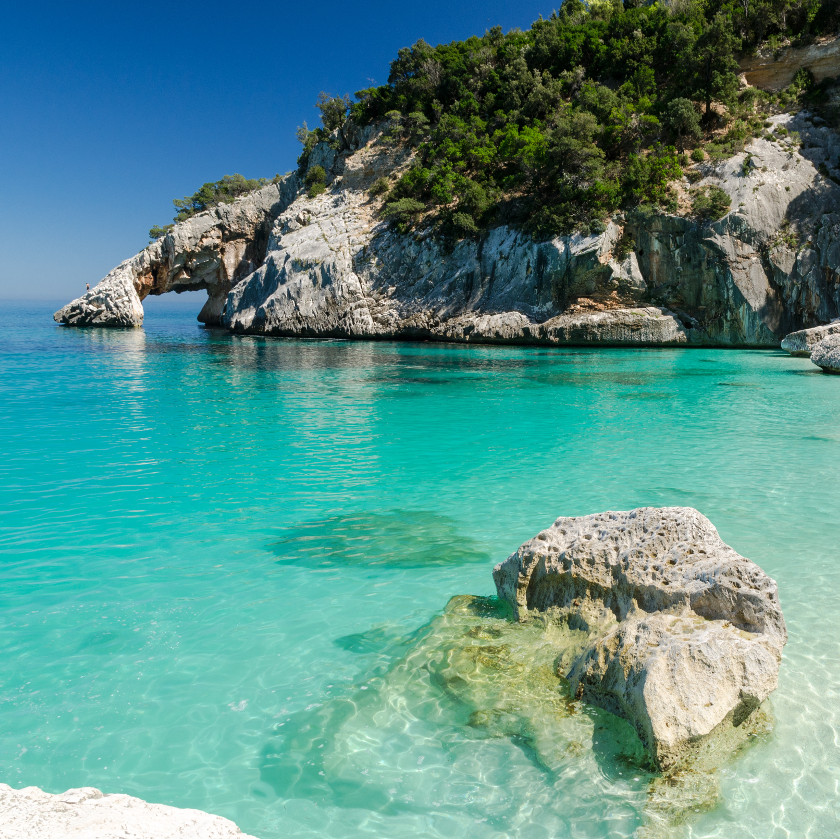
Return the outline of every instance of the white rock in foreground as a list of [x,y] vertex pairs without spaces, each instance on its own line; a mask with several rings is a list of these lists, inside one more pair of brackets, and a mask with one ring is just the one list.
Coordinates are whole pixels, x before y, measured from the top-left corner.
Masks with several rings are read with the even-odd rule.
[[72,789],[60,794],[50,794],[34,786],[18,790],[0,783],[0,839],[25,838],[29,840],[82,837],[92,840],[109,840],[113,838],[154,838],[158,840],[169,838],[193,838],[253,840],[249,835],[243,834],[233,822],[222,817],[195,810],[150,803],[124,794],[105,794],[92,787]]
[[840,334],[835,333],[827,336],[817,343],[813,348],[811,354],[811,361],[823,369],[826,373],[840,374]]
[[840,321],[834,321],[830,323],[789,333],[781,342],[781,348],[795,356],[810,356],[815,346],[830,335],[840,334]]
[[575,695],[625,718],[633,724],[658,766],[664,769],[680,762],[695,745],[719,727],[739,727],[776,687],[786,630],[774,582],[759,568],[723,542],[711,522],[692,508],[643,508],[624,512],[609,512],[581,517],[562,517],[493,570],[499,596],[509,602],[520,622],[540,612],[579,633],[579,645],[559,659]]

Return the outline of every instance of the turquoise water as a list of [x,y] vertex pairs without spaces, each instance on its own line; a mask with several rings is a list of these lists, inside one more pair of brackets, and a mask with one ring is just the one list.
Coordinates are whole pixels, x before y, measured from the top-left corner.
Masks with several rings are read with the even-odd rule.
[[564,721],[568,753],[547,764],[519,736],[476,731],[424,663],[421,646],[451,595],[492,593],[491,567],[557,516],[647,505],[692,505],[709,515],[724,539],[777,579],[790,636],[773,705],[776,730],[720,769],[721,801],[677,830],[692,837],[840,835],[840,612],[837,514],[840,504],[840,380],[777,351],[556,349],[266,340],[201,330],[185,313],[157,312],[137,331],[69,330],[51,324],[51,304],[6,304],[0,315],[0,548],[2,552],[0,696],[0,781],[58,791],[83,784],[222,814],[257,836],[629,836],[643,827],[650,778],[605,745],[613,722],[584,709]]

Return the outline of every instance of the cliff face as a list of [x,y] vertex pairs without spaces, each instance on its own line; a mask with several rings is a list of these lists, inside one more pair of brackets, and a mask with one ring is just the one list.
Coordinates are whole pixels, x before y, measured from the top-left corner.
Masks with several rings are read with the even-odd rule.
[[840,186],[840,139],[817,119],[803,115],[777,117],[773,121],[801,134],[801,148],[785,140],[754,140],[744,153],[704,170],[702,184],[720,185],[732,198],[732,212],[713,225],[665,214],[616,216],[599,235],[558,237],[542,243],[507,227],[494,228],[481,237],[449,244],[428,230],[403,234],[378,219],[379,202],[368,195],[370,186],[378,177],[394,175],[409,163],[406,150],[383,142],[372,129],[345,134],[340,152],[321,143],[309,163],[323,165],[328,174],[328,191],[308,199],[296,174],[241,199],[197,215],[116,268],[88,294],[56,313],[56,320],[69,324],[131,325],[142,322],[141,300],[148,294],[206,288],[209,296],[198,320],[240,332],[293,336],[409,338],[516,343],[699,344],[773,347],[789,331],[829,320],[840,313]]
[[790,84],[799,70],[805,68],[813,75],[816,82],[836,77],[840,68],[840,38],[821,39],[808,46],[796,48],[788,48],[777,53],[767,48],[753,56],[746,58],[740,62],[740,69],[747,82],[751,85],[771,90],[781,90]]

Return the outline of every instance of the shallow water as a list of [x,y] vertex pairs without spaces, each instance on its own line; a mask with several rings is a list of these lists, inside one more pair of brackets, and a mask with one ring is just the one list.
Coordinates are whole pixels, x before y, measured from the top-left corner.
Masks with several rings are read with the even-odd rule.
[[[773,704],[776,730],[720,769],[720,803],[671,830],[691,836],[837,836],[840,832],[840,628],[837,511],[840,507],[840,379],[779,352],[703,350],[595,350],[267,340],[202,330],[183,312],[150,315],[143,331],[68,330],[51,324],[51,304],[5,304],[0,315],[0,532],[3,659],[0,663],[0,781],[58,791],[83,784],[226,815],[250,833],[265,836],[628,836],[644,829],[651,779],[635,764],[619,723],[604,713],[582,709],[558,717],[557,737],[546,735],[544,707],[526,725],[492,709],[471,717],[478,699],[453,693],[448,648],[427,646],[451,595],[492,593],[491,567],[557,516],[646,505],[692,505],[711,517],[724,539],[777,579],[790,635]],[[492,643],[479,662],[502,657]]]

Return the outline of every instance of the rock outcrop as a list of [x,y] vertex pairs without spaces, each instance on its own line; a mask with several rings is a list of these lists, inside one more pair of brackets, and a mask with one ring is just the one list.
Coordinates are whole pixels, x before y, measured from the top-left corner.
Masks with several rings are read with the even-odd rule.
[[840,335],[835,333],[824,338],[813,347],[810,358],[812,362],[822,368],[825,372],[835,374],[840,374]]
[[797,73],[802,69],[808,70],[813,76],[816,82],[840,76],[840,38],[820,39],[809,46],[775,51],[767,47],[755,55],[743,59],[740,63],[740,69],[748,84],[766,89],[778,91],[790,85]]
[[560,518],[493,570],[498,595],[510,604],[519,622],[539,614],[578,633],[578,643],[561,652],[558,663],[576,696],[630,720],[660,769],[678,765],[704,739],[729,728],[741,726],[775,688],[786,631],[774,581],[723,542],[709,520],[691,508],[644,508],[631,511]]
[[[380,219],[381,202],[368,192],[377,178],[398,176],[411,162],[411,150],[383,140],[376,129],[346,130],[313,150],[309,163],[325,167],[329,189],[314,198],[307,197],[297,173],[228,205],[222,205],[191,218],[117,268],[90,293],[56,313],[56,320],[69,325],[137,323],[137,305],[126,290],[133,283],[139,301],[149,294],[205,288],[209,296],[198,320],[237,332],[272,335],[554,344],[777,346],[784,335],[840,316],[840,186],[840,138],[817,119],[802,115],[773,117],[770,136],[752,141],[744,152],[718,164],[700,165],[701,185],[719,185],[732,197],[732,212],[712,224],[664,213],[616,215],[600,233],[557,237],[540,243],[509,227],[495,227],[479,237],[450,242],[427,226],[406,234]],[[802,145],[789,140],[795,130]]]
[[55,313],[54,319],[63,324],[78,326],[139,326],[143,319],[142,300],[148,295],[200,290],[207,290],[208,298],[197,319],[207,325],[219,325],[221,312],[230,289],[264,261],[271,222],[294,200],[300,186],[297,174],[292,174],[278,183],[269,185],[229,204],[221,204],[176,225],[170,232],[115,268],[93,289]]
[[790,333],[781,341],[781,348],[795,356],[810,356],[814,347],[829,335],[840,333],[840,321],[833,321],[831,323]]
[[51,840],[55,838],[92,838],[96,840],[108,840],[120,838],[154,838],[158,840],[235,838],[239,840],[255,840],[241,832],[234,823],[224,818],[193,809],[182,809],[148,802],[123,794],[105,794],[92,787],[72,789],[60,794],[50,794],[34,786],[18,790],[0,783],[0,836],[6,840]]

